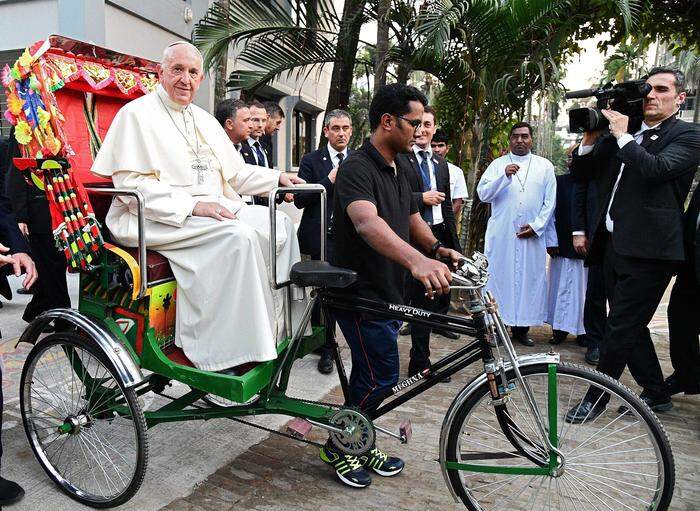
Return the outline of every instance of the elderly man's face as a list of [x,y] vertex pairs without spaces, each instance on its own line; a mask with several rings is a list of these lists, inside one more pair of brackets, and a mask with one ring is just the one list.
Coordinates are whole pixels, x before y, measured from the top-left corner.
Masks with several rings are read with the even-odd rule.
[[168,58],[161,65],[159,75],[160,83],[166,91],[171,100],[181,105],[187,105],[191,103],[203,79],[202,64],[201,56],[193,49],[186,45],[177,45],[172,48]]

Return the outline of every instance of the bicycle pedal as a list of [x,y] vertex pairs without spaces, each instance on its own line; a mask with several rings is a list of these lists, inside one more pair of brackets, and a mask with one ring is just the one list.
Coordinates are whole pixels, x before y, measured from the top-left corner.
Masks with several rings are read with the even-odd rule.
[[287,423],[287,433],[299,439],[304,439],[312,429],[312,424],[305,419],[301,418],[296,418]]
[[401,423],[399,427],[399,434],[401,438],[401,444],[405,444],[409,442],[412,436],[412,427],[410,419],[404,419]]

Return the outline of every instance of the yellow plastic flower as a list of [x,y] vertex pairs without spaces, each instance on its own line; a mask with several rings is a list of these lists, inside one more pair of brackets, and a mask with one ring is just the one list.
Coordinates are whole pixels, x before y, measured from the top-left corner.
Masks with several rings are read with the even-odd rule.
[[45,129],[51,117],[51,115],[47,111],[40,107],[39,106],[37,110],[39,119],[39,124],[42,129]]
[[7,108],[12,114],[16,116],[20,114],[24,105],[24,101],[15,94],[11,93],[7,98]]
[[19,121],[15,128],[15,137],[18,143],[22,145],[28,144],[32,139],[32,129],[26,121]]
[[34,59],[32,55],[29,52],[28,48],[27,48],[18,60],[20,66],[24,68],[29,68],[31,65]]

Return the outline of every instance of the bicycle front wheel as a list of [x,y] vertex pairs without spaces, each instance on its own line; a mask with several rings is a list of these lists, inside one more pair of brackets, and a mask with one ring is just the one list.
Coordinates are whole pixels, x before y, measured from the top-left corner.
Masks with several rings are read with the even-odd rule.
[[[451,423],[445,425],[448,431],[446,461],[449,482],[468,509],[476,511],[561,510],[588,509],[606,511],[667,510],[670,504],[675,480],[673,456],[668,438],[658,418],[632,391],[604,374],[577,365],[561,363],[552,365],[540,364],[522,367],[521,372],[534,397],[548,435],[562,455],[552,455],[541,439],[535,416],[529,408],[522,385],[511,370],[506,377],[513,382],[509,399],[499,411],[494,407],[487,382],[481,385],[464,400],[453,413]],[[567,412],[578,404],[590,387],[611,397],[604,412],[579,424],[568,423],[565,419]]]

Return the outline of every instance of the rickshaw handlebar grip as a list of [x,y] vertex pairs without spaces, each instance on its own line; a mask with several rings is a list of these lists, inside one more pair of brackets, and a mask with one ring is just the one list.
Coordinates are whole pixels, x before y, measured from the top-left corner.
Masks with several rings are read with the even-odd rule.
[[321,261],[325,261],[326,231],[326,226],[327,194],[325,187],[319,184],[301,184],[291,187],[275,187],[269,193],[268,198],[270,218],[270,233],[269,256],[270,264],[268,268],[268,273],[270,284],[273,289],[278,289],[289,285],[291,281],[277,282],[277,275],[276,231],[276,214],[277,208],[276,199],[278,195],[290,193],[293,194],[314,192],[320,194],[321,207],[320,230],[321,228],[320,247],[320,255]]

